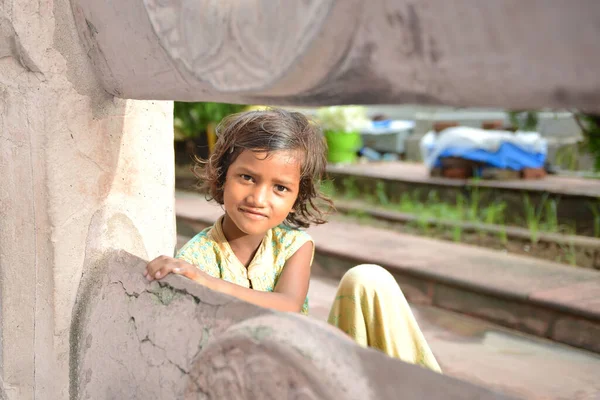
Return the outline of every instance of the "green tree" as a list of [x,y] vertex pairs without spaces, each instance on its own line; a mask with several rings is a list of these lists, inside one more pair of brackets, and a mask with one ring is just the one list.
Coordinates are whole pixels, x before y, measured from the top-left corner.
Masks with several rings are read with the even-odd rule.
[[185,138],[190,139],[194,138],[205,132],[210,123],[217,123],[227,116],[241,111],[247,106],[243,105],[222,103],[206,102],[175,102],[174,109],[174,126],[178,133]]

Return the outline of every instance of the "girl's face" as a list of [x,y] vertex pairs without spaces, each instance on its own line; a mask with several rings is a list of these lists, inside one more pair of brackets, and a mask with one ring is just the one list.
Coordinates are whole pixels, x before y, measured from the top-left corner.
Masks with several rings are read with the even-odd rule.
[[228,168],[225,182],[223,199],[226,214],[240,231],[249,235],[263,235],[270,229],[282,223],[291,211],[298,196],[299,187],[301,176],[301,155],[296,151],[281,150],[268,153],[244,150]]

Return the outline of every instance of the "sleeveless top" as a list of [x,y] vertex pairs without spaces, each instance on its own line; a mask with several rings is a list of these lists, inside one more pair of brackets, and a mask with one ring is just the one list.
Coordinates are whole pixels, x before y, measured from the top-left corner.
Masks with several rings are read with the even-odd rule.
[[[222,229],[223,216],[212,226],[205,229],[196,235],[179,250],[176,257],[196,266],[204,272],[210,275],[244,287],[262,291],[273,292],[287,260],[303,245],[307,242],[313,242],[313,257],[311,257],[311,264],[314,257],[314,241],[306,232],[282,225],[273,228],[267,232],[250,264],[247,268],[238,260],[226,239]],[[308,315],[308,296],[304,302],[301,313]]]

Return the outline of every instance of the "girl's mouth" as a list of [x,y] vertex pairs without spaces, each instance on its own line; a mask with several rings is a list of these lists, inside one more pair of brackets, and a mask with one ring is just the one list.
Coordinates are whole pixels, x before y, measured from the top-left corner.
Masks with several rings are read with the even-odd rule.
[[241,208],[241,206],[238,210],[243,213],[249,217],[253,219],[263,219],[267,218],[267,215],[258,211],[247,208]]

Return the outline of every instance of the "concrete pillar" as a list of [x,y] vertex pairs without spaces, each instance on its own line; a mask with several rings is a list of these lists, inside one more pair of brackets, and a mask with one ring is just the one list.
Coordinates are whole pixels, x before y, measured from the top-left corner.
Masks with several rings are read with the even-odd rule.
[[0,399],[68,399],[69,359],[69,334],[73,310],[80,279],[85,270],[93,269],[102,255],[114,248],[124,249],[145,259],[173,251],[174,243],[172,119],[172,102],[121,100],[107,93],[97,81],[76,30],[69,0],[49,2],[6,0],[0,3]]

